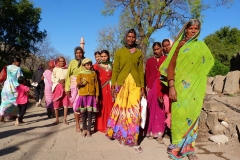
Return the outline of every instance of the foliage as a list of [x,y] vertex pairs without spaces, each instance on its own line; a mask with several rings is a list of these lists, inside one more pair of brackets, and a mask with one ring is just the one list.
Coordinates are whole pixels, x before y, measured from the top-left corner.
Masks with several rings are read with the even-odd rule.
[[35,8],[32,3],[28,0],[0,0],[0,42],[2,46],[0,54],[0,60],[5,60],[7,61],[12,58],[17,56],[24,59],[29,56],[32,51],[37,49],[35,44],[43,39],[46,35],[46,31],[40,31],[38,26],[41,20],[40,13],[41,15],[41,8]]
[[151,36],[156,30],[164,28],[168,28],[173,33],[178,33],[173,29],[179,29],[178,26],[180,26],[190,18],[200,17],[201,11],[209,8],[212,4],[217,5],[224,5],[228,4],[232,2],[232,0],[214,0],[214,2],[209,2],[197,0],[164,0],[166,1],[158,0],[103,0],[105,4],[104,10],[102,11],[103,15],[112,15],[117,9],[121,10],[120,20],[123,27],[120,28],[126,29],[135,28],[139,35],[138,42],[142,49],[143,55],[145,58],[147,49],[149,45],[149,40]]
[[229,27],[224,27],[217,31],[213,34],[210,35],[205,38],[204,37],[204,41],[207,45],[216,59],[224,65],[228,67],[230,67],[230,61],[233,56],[240,51],[240,30],[239,30],[236,28],[231,28],[228,26]]
[[220,61],[216,59],[215,62],[215,63],[212,69],[209,74],[210,77],[213,77],[217,75],[223,75],[223,76],[227,74],[230,70],[228,66],[226,66],[220,62]]
[[25,68],[21,68],[22,71],[25,78],[28,79],[32,79],[32,77],[33,73],[29,70]]

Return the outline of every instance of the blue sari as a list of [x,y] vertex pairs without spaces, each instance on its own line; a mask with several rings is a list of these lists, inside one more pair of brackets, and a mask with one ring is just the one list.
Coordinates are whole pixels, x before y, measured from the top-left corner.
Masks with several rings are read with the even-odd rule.
[[8,66],[7,67],[7,78],[5,82],[4,81],[4,86],[1,92],[1,99],[0,112],[0,116],[8,117],[10,118],[15,116],[18,114],[18,110],[16,102],[17,95],[18,95],[15,88],[19,85],[18,81],[17,81],[19,76],[23,76],[21,69],[18,66],[14,65],[10,65]]

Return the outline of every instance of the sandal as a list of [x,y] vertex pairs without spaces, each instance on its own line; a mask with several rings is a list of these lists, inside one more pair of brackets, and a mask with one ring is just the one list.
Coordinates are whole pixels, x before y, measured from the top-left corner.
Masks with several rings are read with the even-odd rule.
[[156,139],[159,144],[164,144],[163,138],[161,137],[159,137]]
[[140,145],[138,146],[133,147],[135,148],[135,152],[138,153],[142,153],[143,151]]
[[192,154],[188,154],[187,156],[189,160],[198,160],[198,158],[193,152]]
[[125,144],[123,140],[119,140],[119,144],[122,146],[125,146]]

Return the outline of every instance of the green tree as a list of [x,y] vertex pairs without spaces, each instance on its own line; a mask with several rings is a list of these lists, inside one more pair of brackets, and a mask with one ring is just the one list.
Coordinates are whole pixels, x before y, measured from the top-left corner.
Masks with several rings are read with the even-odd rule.
[[213,77],[217,75],[223,75],[223,76],[227,74],[230,70],[231,69],[227,66],[223,64],[219,61],[218,61],[216,58],[215,63],[209,74],[210,77]]
[[180,29],[177,27],[180,26],[190,18],[201,18],[201,11],[209,8],[213,5],[222,5],[231,4],[232,0],[215,0],[210,2],[199,0],[102,0],[105,4],[105,9],[102,11],[103,15],[110,15],[114,14],[114,11],[118,9],[121,13],[120,18],[121,24],[125,27],[120,27],[124,29],[136,28],[139,36],[138,38],[138,42],[142,49],[143,55],[145,58],[147,49],[149,45],[149,40],[152,34],[158,29],[167,28],[172,31],[176,29],[176,30]]
[[228,67],[230,67],[230,60],[232,57],[234,55],[240,51],[240,30],[236,28],[231,28],[228,26],[229,27],[224,27],[217,31],[213,34],[211,34],[208,36],[204,38],[204,41],[207,45],[211,51],[216,60],[217,60],[224,65]]
[[39,24],[41,20],[40,13],[41,15],[41,8],[35,8],[32,3],[28,0],[0,0],[0,41],[1,45],[0,60],[7,61],[12,58],[17,56],[24,59],[29,56],[32,51],[37,49],[35,45],[38,42],[42,41],[46,35],[46,31],[39,31]]

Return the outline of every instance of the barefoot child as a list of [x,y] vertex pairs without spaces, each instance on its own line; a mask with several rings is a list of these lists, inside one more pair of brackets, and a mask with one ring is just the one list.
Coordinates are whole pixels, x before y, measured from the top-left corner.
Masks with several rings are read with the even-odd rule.
[[25,86],[26,84],[26,79],[22,76],[21,75],[18,79],[19,86],[16,87],[16,90],[18,94],[16,101],[16,102],[18,106],[19,111],[19,115],[17,119],[16,118],[15,126],[19,125],[19,123],[23,123],[23,117],[26,112],[28,100],[28,94],[27,92],[29,91],[29,87]]
[[[90,137],[91,135],[90,130],[91,132],[92,116],[92,112],[98,112],[98,109],[96,103],[98,103],[99,89],[99,87],[96,73],[92,70],[92,63],[91,59],[87,58],[85,58],[82,62],[83,69],[78,75],[76,80],[79,91],[79,93],[78,91],[79,97],[77,101],[75,111],[78,112],[82,113],[82,119],[83,131],[82,135],[83,137],[87,136]],[[88,126],[87,123],[87,118],[88,120]]]

